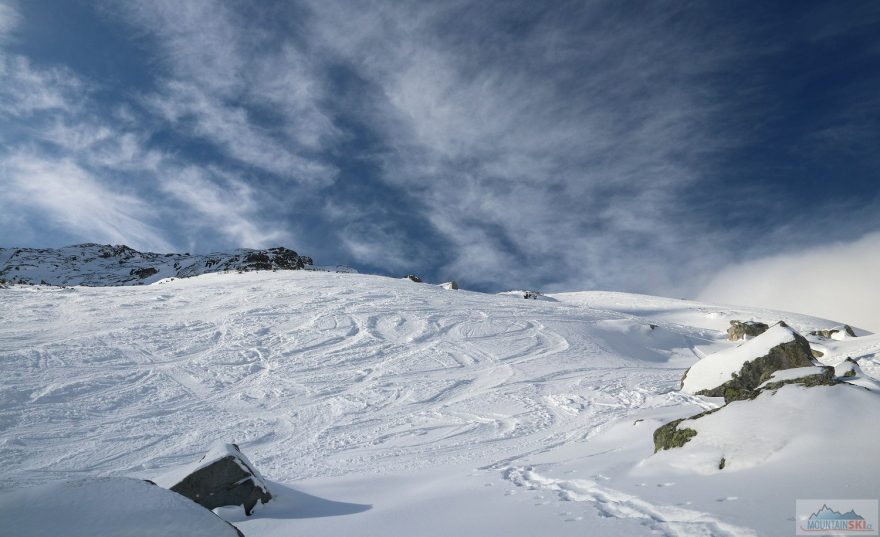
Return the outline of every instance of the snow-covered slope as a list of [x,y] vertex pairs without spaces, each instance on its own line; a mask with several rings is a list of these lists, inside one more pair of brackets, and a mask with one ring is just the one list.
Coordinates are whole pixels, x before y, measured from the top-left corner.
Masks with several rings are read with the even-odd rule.
[[12,283],[62,285],[115,286],[146,284],[173,277],[190,277],[208,273],[231,271],[272,270],[291,270],[309,268],[313,263],[311,258],[299,255],[294,251],[281,247],[263,250],[243,249],[206,255],[142,253],[123,245],[103,245],[88,243],[56,249],[0,248],[0,279]]
[[[846,425],[865,428],[841,465],[826,464],[835,454],[810,448],[809,436],[822,433],[807,409],[798,414],[786,403],[766,415],[787,420],[789,437],[797,440],[782,463],[771,457],[723,471],[691,471],[676,449],[654,454],[652,433],[660,424],[718,406],[719,402],[678,391],[683,372],[702,357],[739,345],[725,339],[730,319],[785,322],[801,333],[840,324],[799,315],[614,293],[562,293],[543,301],[469,292],[375,276],[302,271],[213,274],[140,287],[67,288],[16,286],[0,291],[0,488],[7,489],[87,476],[154,477],[197,460],[213,442],[237,442],[270,483],[274,499],[245,520],[241,508],[219,511],[247,535],[768,535],[791,534],[795,498],[874,498],[879,471],[880,439],[871,435],[880,407],[862,396],[838,398],[819,391],[810,401],[823,405],[822,416],[847,413]],[[877,376],[880,338],[860,332],[859,337],[825,343],[827,364],[854,357],[865,375]],[[706,421],[706,430],[694,447],[704,449],[714,422]],[[774,487],[756,486],[771,475]],[[765,447],[760,436],[747,439]]]
[[108,536],[121,537],[238,537],[238,532],[229,524],[187,498],[144,481],[127,478],[102,478],[77,480],[0,493],[0,533],[17,537],[45,537],[49,536],[82,537]]

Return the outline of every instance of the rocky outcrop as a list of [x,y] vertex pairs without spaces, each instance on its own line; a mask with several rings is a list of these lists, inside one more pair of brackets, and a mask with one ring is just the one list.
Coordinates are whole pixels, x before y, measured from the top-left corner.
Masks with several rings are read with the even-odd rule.
[[134,269],[130,270],[130,275],[136,276],[140,279],[144,279],[149,277],[159,272],[157,268],[151,267],[144,267],[146,268]]
[[755,337],[765,332],[769,329],[768,325],[764,323],[753,321],[746,321],[730,320],[730,326],[727,331],[729,340],[734,341],[743,340],[746,336]]
[[692,366],[685,374],[682,381],[682,389],[696,395],[715,397],[724,397],[726,402],[754,397],[753,392],[775,372],[779,370],[813,366],[813,355],[807,340],[783,322],[779,322],[772,328],[736,347],[707,356]]
[[[767,390],[777,390],[783,386],[789,384],[797,384],[805,387],[826,386],[834,385],[839,383],[835,378],[835,368],[827,366],[821,366],[819,372],[776,381],[772,378],[760,386],[760,391]],[[753,398],[759,393],[759,390],[755,390]]]
[[313,260],[287,248],[279,247],[262,250],[243,249],[205,255],[141,252],[124,245],[101,245],[89,243],[56,249],[0,248],[0,279],[8,280],[12,284],[76,285],[103,286],[134,285],[148,284],[166,278],[181,278],[216,272],[235,271],[240,272],[262,270],[297,270],[312,268]]
[[[832,386],[840,383],[835,377],[835,368],[826,366],[795,368],[805,373],[801,375],[791,375],[789,379],[784,375],[778,380],[772,376],[760,385],[752,389],[727,386],[723,393],[726,405],[703,412],[688,418],[678,419],[665,424],[655,430],[653,437],[656,452],[681,447],[698,434],[695,429],[687,427],[679,427],[683,422],[693,421],[723,409],[730,402],[756,399],[761,393],[769,392],[773,393],[785,385],[794,384],[805,387]],[[724,464],[719,464],[719,469],[723,469]],[[792,370],[781,370],[784,372]]]
[[[808,341],[781,321],[740,346],[705,357],[689,369],[683,377],[682,390],[699,395],[714,397],[723,397],[725,405],[734,401],[754,400],[763,391],[774,391],[788,384],[797,384],[807,387],[837,385],[834,368],[815,365]],[[698,433],[695,429],[678,426],[685,420],[679,419],[666,424],[657,429],[654,434],[655,452],[682,446]],[[720,407],[686,419],[695,420],[724,407]]]
[[418,283],[422,283],[422,279],[419,276],[411,274],[409,274],[404,277],[408,279],[413,282]]
[[822,337],[828,339],[835,339],[836,335],[841,333],[845,334],[850,337],[857,337],[855,333],[849,325],[845,325],[841,328],[826,329],[820,330],[815,330],[808,333],[813,336]]
[[219,444],[213,448],[195,465],[181,472],[157,478],[157,482],[209,509],[226,506],[243,506],[246,515],[250,515],[258,502],[265,504],[272,498],[267,485],[256,469],[244,455],[236,444]]
[[686,427],[679,429],[678,427],[684,420],[694,420],[717,411],[720,409],[711,409],[690,417],[675,420],[671,422],[667,423],[655,430],[653,437],[655,448],[654,452],[680,447],[687,443],[692,438],[697,435],[697,431]]
[[755,397],[758,386],[769,379],[773,373],[780,370],[807,367],[814,365],[809,344],[803,336],[794,332],[794,339],[771,348],[766,355],[757,357],[744,363],[738,373],[734,373],[730,380],[714,388],[697,391],[696,394],[714,397],[724,397],[726,403],[735,400],[749,399]]

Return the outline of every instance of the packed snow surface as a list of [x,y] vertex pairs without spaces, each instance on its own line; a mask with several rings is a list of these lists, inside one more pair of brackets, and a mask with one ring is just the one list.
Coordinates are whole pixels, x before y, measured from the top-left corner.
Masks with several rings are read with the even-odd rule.
[[[678,391],[682,373],[705,356],[736,347],[724,334],[731,319],[783,320],[801,333],[840,324],[807,316],[616,293],[559,293],[537,301],[509,295],[489,295],[376,276],[295,271],[211,274],[152,285],[110,288],[15,286],[0,292],[0,488],[13,492],[22,487],[95,476],[154,477],[198,461],[214,442],[236,442],[268,481],[274,499],[246,519],[240,509],[217,510],[250,537],[270,535],[790,535],[796,497],[876,497],[877,464],[851,465],[821,442],[815,450],[806,438],[824,433],[801,404],[822,405],[822,418],[845,414],[847,427],[862,427],[847,449],[860,452],[858,461],[880,457],[875,399],[826,391],[788,402],[788,387],[774,396],[787,403],[767,416],[785,420],[792,449],[770,456],[760,435],[718,441],[742,443],[724,471],[705,469],[721,453],[702,432],[693,440],[698,456],[682,448],[654,454],[652,432],[661,424],[716,407],[720,402]],[[834,364],[852,355],[866,376],[876,376],[880,338],[871,335],[824,343]],[[735,420],[760,419],[763,406],[751,413]],[[700,464],[693,468],[682,462],[694,456]],[[774,486],[760,486],[765,476],[772,476]]]
[[0,492],[0,534],[18,537],[94,537],[98,536],[129,537],[237,537],[237,532],[228,523],[187,498],[141,480],[117,477],[113,478],[85,479],[54,483],[26,489]]

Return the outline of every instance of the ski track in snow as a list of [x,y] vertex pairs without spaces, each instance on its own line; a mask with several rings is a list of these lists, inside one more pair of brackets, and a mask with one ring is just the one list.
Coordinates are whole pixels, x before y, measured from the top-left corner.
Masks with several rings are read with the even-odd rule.
[[[644,315],[591,308],[583,304],[529,300],[461,291],[374,276],[295,272],[212,275],[137,288],[69,288],[21,287],[0,291],[0,360],[4,373],[0,383],[0,490],[90,475],[151,475],[191,461],[217,440],[239,442],[267,477],[279,482],[371,472],[403,472],[457,462],[500,472],[519,484],[554,489],[567,500],[590,501],[606,516],[643,518],[650,528],[671,535],[745,535],[749,533],[692,510],[658,506],[586,481],[553,481],[516,467],[531,456],[595,436],[606,424],[635,417],[647,409],[678,408],[678,414],[712,407],[711,403],[677,391],[684,368],[722,343],[725,333]],[[721,308],[704,312],[707,318],[720,315]]]
[[[230,276],[209,276],[211,286],[202,279],[124,290],[101,288],[34,288],[5,293],[0,342],[6,380],[0,388],[3,449],[0,461],[8,474],[3,485],[33,484],[76,473],[123,474],[187,461],[211,440],[231,437],[250,446],[267,473],[280,480],[343,474],[355,468],[393,464],[397,470],[465,460],[487,465],[507,461],[591,434],[595,428],[645,404],[676,404],[663,393],[673,389],[681,373],[660,363],[644,364],[615,354],[607,343],[589,336],[582,326],[621,316],[568,306],[471,293],[458,293],[383,278],[379,286],[333,275],[295,274],[285,286],[244,285]],[[633,368],[632,376],[619,376],[620,367]]]
[[504,477],[516,485],[533,489],[544,489],[556,492],[562,501],[591,502],[603,516],[618,518],[628,518],[637,519],[654,532],[671,537],[752,537],[758,535],[750,529],[725,523],[705,513],[675,506],[656,505],[635,496],[601,486],[594,481],[581,479],[565,480],[543,477],[531,468],[513,467],[505,470]]

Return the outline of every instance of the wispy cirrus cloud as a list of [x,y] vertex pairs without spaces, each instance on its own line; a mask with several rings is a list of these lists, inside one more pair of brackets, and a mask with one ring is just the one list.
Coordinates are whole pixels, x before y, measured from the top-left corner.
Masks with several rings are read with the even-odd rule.
[[[838,221],[833,229],[852,234],[880,228],[868,170],[877,162],[869,141],[879,125],[871,112],[878,93],[869,30],[874,17],[866,7],[856,16],[838,7],[806,8],[793,14],[772,5],[761,16],[736,4],[627,5],[616,2],[476,2],[412,3],[335,0],[249,3],[208,0],[125,3],[108,0],[97,4],[106,37],[122,35],[138,49],[138,63],[114,62],[139,71],[112,88],[63,66],[4,51],[0,66],[14,83],[0,86],[1,158],[24,154],[49,163],[71,163],[109,192],[137,197],[161,215],[160,234],[192,250],[291,241],[321,262],[354,262],[370,271],[418,271],[433,279],[455,278],[470,287],[612,288],[683,296],[697,293],[721,268],[775,253]],[[844,177],[853,192],[826,187]]]
[[166,176],[161,182],[161,189],[174,200],[182,204],[182,209],[179,213],[183,226],[214,232],[219,231],[238,244],[254,247],[267,247],[273,244],[290,243],[292,239],[289,233],[280,229],[257,225],[257,216],[261,208],[259,202],[255,200],[254,190],[244,182],[216,169],[207,169],[192,167],[177,169],[175,174]]
[[174,127],[214,144],[226,155],[287,180],[315,187],[332,183],[336,175],[335,166],[319,155],[323,148],[340,134],[319,103],[327,96],[308,56],[286,35],[272,33],[255,24],[242,24],[245,15],[222,2],[203,0],[183,3],[162,0],[150,3],[114,5],[112,12],[127,24],[138,28],[156,43],[160,68],[158,90],[144,97],[150,107]]
[[289,180],[314,185],[326,184],[333,181],[335,173],[332,168],[316,160],[302,157],[248,118],[248,111],[242,106],[225,103],[196,85],[172,81],[163,85],[162,93],[151,95],[146,100],[155,111],[175,128],[189,131],[193,136],[209,140],[220,148],[223,153],[236,160]]
[[[90,84],[65,67],[35,65],[25,57],[0,50],[0,74],[5,82],[0,86],[0,118],[5,122],[0,137],[5,142],[0,150],[0,203],[6,230],[23,238],[51,229],[65,241],[103,241],[128,244],[138,248],[165,251],[196,243],[197,231],[209,241],[226,240],[237,245],[260,246],[288,236],[276,226],[265,222],[256,211],[258,193],[230,174],[196,164],[151,143],[153,121],[144,121],[143,112],[124,105],[103,107]],[[193,230],[181,235],[179,229]]]
[[0,171],[7,182],[5,191],[0,203],[6,213],[15,213],[23,209],[36,212],[56,226],[62,228],[68,236],[94,237],[95,241],[136,244],[143,248],[166,252],[171,246],[157,225],[154,212],[150,204],[137,196],[118,190],[111,189],[92,174],[69,159],[51,160],[39,155],[21,152],[5,156],[0,162]]
[[19,23],[20,16],[14,4],[9,0],[0,1],[0,43],[9,38]]
[[[689,259],[680,248],[682,242],[710,242],[713,236],[698,228],[678,199],[713,166],[712,153],[732,141],[710,132],[722,108],[713,99],[713,88],[701,82],[729,53],[706,45],[710,36],[675,33],[677,10],[651,9],[641,16],[617,11],[611,3],[543,10],[513,3],[500,10],[462,1],[426,7],[374,1],[369,10],[351,10],[347,2],[314,2],[317,38],[378,89],[363,113],[393,150],[385,155],[383,180],[424,200],[424,216],[453,244],[444,271],[484,285],[500,281],[537,282],[557,288],[592,284],[627,287],[644,261],[667,267],[669,258],[696,268],[703,259]],[[682,289],[674,281],[676,275],[663,269],[652,272],[645,284],[672,292]]]

